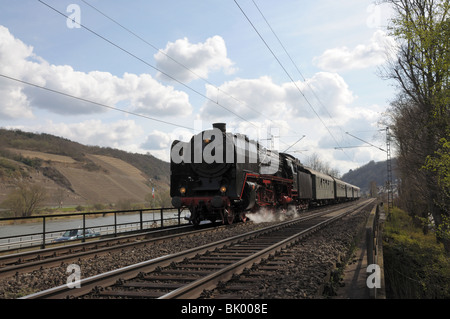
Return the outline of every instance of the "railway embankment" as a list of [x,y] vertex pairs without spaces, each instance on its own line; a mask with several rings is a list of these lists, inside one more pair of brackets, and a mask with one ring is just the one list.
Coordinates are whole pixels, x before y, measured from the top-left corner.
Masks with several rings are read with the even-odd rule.
[[397,208],[393,208],[388,215],[384,207],[378,205],[378,217],[375,208],[370,214],[364,227],[360,227],[352,251],[347,260],[342,258],[330,275],[329,293],[331,298],[344,299],[450,299],[450,257],[445,252],[442,243],[437,242],[433,229],[430,225],[427,233],[424,233],[423,228],[418,226],[407,213]]
[[340,299],[385,299],[385,289],[384,270],[385,268],[383,256],[382,235],[386,215],[382,203],[376,203],[364,221],[355,224],[355,235],[352,242],[349,246],[347,254],[341,256],[341,262],[337,264],[335,269],[331,272],[330,281],[327,288],[331,298]]
[[432,224],[428,226],[428,231],[424,234],[423,227],[419,227],[413,222],[413,218],[407,214],[409,213],[394,207],[386,221],[383,232],[383,247],[385,270],[384,272],[386,281],[386,297],[390,299],[450,299],[450,256],[446,254],[442,243],[437,242]]

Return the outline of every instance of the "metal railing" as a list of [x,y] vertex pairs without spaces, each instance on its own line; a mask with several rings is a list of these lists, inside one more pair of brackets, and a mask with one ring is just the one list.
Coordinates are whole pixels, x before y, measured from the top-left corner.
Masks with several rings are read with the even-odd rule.
[[382,220],[380,221],[381,210],[380,205],[377,204],[372,210],[368,218],[366,225],[366,235],[367,257],[367,265],[377,265],[381,271],[379,272],[380,278],[380,288],[374,287],[373,288],[369,287],[369,294],[370,298],[377,299],[381,299],[385,297],[385,293],[384,270],[382,248],[382,227],[380,224]]
[[[44,248],[48,245],[51,244],[67,230],[72,229],[81,230],[83,235],[77,239],[83,242],[89,237],[86,235],[90,229],[102,236],[116,236],[121,233],[130,232],[137,232],[152,228],[160,228],[168,226],[179,225],[187,223],[181,214],[180,209],[172,208],[151,208],[149,209],[119,210],[115,211],[101,211],[80,213],[45,215],[38,215],[26,217],[20,217],[0,218],[0,251],[4,251],[27,247],[39,247]],[[13,227],[19,224],[25,226],[31,223],[42,230],[38,232],[28,233],[23,233],[15,235],[2,236],[2,230],[9,226]],[[69,226],[77,223],[78,226]]]

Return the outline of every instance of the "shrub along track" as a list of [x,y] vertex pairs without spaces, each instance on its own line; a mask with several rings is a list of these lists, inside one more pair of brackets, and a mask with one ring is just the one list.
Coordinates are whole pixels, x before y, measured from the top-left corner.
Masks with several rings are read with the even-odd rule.
[[[245,269],[275,255],[293,245],[306,236],[356,210],[360,211],[372,201],[367,201],[362,204],[358,203],[349,208],[328,208],[327,212],[314,214],[310,216],[279,224],[274,227],[252,232],[173,254],[112,271],[96,276],[82,279],[80,289],[68,289],[67,284],[43,292],[30,295],[25,298],[60,298],[90,294],[87,298],[109,298],[113,297],[128,298],[132,297],[167,298],[197,298],[201,296],[218,296],[217,292],[211,291],[220,283],[228,280]],[[268,266],[274,269],[283,268],[290,261],[296,263],[292,256],[285,257]],[[240,280],[240,284],[247,282],[256,283],[258,280]]]

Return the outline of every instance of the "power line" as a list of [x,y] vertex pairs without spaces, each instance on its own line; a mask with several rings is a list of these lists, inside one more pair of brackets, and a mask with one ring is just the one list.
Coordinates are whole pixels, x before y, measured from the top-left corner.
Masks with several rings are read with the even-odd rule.
[[141,114],[121,109],[101,103],[90,100],[59,91],[39,85],[29,82],[15,78],[2,74],[0,74],[1,77],[37,88],[68,97],[74,99],[93,104],[99,106],[118,111],[128,114],[140,117],[154,121],[181,128],[184,128],[192,131],[196,131],[194,129],[189,127],[177,124],[162,120],[154,118]]
[[[164,75],[188,89],[221,107],[233,114],[237,117],[250,124],[255,127],[255,125],[246,119],[222,105],[217,101],[215,101],[209,97],[172,76],[134,54],[122,47],[110,40],[96,32],[82,24],[77,21],[73,21],[81,27],[95,35],[115,47],[124,52],[143,63],[148,66]],[[41,0],[37,0],[49,8],[66,18],[69,19],[67,15],[48,4]]]
[[[258,114],[269,120],[272,124],[274,121],[270,118],[258,110],[259,109],[254,108],[247,103],[222,90],[207,79],[203,77],[194,71],[184,64],[178,61],[142,37],[119,22],[85,0],[80,0],[84,3],[115,24],[146,44],[165,56],[177,64],[208,84],[216,88],[220,92],[224,94]],[[290,130],[298,136],[298,133],[291,129]]]
[[387,151],[379,147],[372,144],[353,135],[348,132],[345,133],[367,144],[384,152],[388,152]]
[[[237,0],[233,0],[242,13],[247,20],[253,28],[265,45],[291,81],[300,93],[304,98],[314,113],[326,129],[337,145],[340,146],[336,139],[328,127],[314,108],[311,103],[299,87],[295,81],[289,73],[276,55],[265,40],[261,34],[257,29],[250,19],[238,3]],[[345,152],[344,153],[348,156]]]
[[[271,119],[262,113],[255,109],[249,106],[246,102],[242,101],[222,90],[216,86],[206,79],[202,77],[196,73],[180,62],[174,59],[158,48],[131,30],[112,18],[107,15],[97,8],[86,2],[87,1],[82,0],[84,3],[131,34],[139,39],[159,52],[160,52],[169,58],[173,61],[204,81],[214,87],[219,91],[227,95],[236,101],[240,103],[266,118],[273,123]],[[255,127],[257,127],[253,123],[224,106],[217,101],[215,101],[207,96],[196,90],[184,83],[180,81],[140,58],[101,35],[82,24],[76,21],[75,21],[78,25],[119,49],[123,51],[166,76],[198,94],[228,111],[241,119]],[[44,2],[40,0],[37,0],[61,15],[68,18],[65,14]],[[288,129],[291,131],[298,135],[299,134],[291,129]],[[287,143],[280,141],[282,143],[288,145]]]
[[[298,66],[295,62],[278,36],[275,31],[272,27],[269,22],[266,18],[262,11],[256,3],[255,0],[252,0],[253,3],[266,23],[270,29],[287,56],[297,71],[304,82],[310,89],[315,98],[326,112],[331,120],[336,123],[325,105],[316,93],[300,70]],[[341,128],[336,124],[340,129],[342,133],[343,132],[342,128]]]
[[298,72],[305,83],[311,90],[311,91],[321,105],[325,110],[331,119],[332,119],[332,117],[328,110],[317,95],[308,82],[302,73],[299,68],[290,55],[280,39],[272,27],[259,7],[254,0],[252,0],[253,3],[270,29],[280,45]]
[[393,184],[392,179],[392,174],[391,151],[391,147],[390,145],[391,141],[391,137],[389,129],[389,127],[386,127],[386,150],[383,149],[366,141],[347,132],[345,133],[367,144],[371,147],[377,148],[378,149],[384,152],[386,152],[387,156],[387,179],[388,201],[388,215],[393,207],[393,192],[392,188]]
[[197,77],[201,79],[207,83],[213,86],[215,86],[215,85],[195,72],[191,69],[182,63],[173,58],[162,50],[157,47],[140,36],[139,35],[123,25],[116,20],[106,14],[96,7],[90,4],[86,1],[84,0],[80,0],[90,7],[96,11],[100,14],[131,34],[157,51],[165,56]]

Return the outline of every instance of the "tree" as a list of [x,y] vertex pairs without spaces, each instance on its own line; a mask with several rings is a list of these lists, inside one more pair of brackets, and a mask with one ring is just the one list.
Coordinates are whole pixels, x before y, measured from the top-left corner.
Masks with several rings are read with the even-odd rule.
[[41,204],[45,201],[47,197],[45,189],[39,185],[30,183],[30,182],[21,181],[16,184],[16,189],[10,193],[6,200],[3,202],[3,206],[8,208],[15,213],[15,216],[19,217],[23,217],[30,216],[37,211]]
[[372,198],[377,198],[378,194],[378,191],[377,186],[375,181],[371,181],[369,184],[369,190],[371,199]]
[[307,157],[305,164],[308,167],[319,172],[330,175],[334,177],[339,178],[340,174],[339,170],[335,168],[331,168],[329,163],[327,162],[322,161],[317,153],[313,153],[313,154]]
[[[439,182],[439,172],[431,166],[425,165],[426,161],[436,164],[433,159],[437,161],[444,160],[438,154],[441,139],[447,137],[450,131],[450,113],[449,104],[450,100],[449,85],[450,63],[450,22],[449,18],[450,8],[449,0],[383,0],[392,5],[395,14],[388,28],[391,35],[395,37],[398,44],[397,57],[389,62],[385,72],[386,77],[395,81],[398,86],[398,96],[391,104],[394,122],[392,129],[398,144],[398,164],[401,176],[401,193],[404,201],[413,214],[425,217],[430,212],[438,229],[449,214],[448,207],[437,204],[436,199],[441,198],[444,190]],[[444,246],[450,253],[450,240],[444,239]]]
[[440,224],[436,227],[437,235],[444,243],[444,244],[450,242],[450,216],[449,212],[450,204],[450,139],[443,138],[441,141],[441,147],[435,154],[435,156],[428,156],[424,168],[436,172],[438,179],[438,184],[441,191],[439,195],[441,196],[434,201],[447,214],[443,214]]

